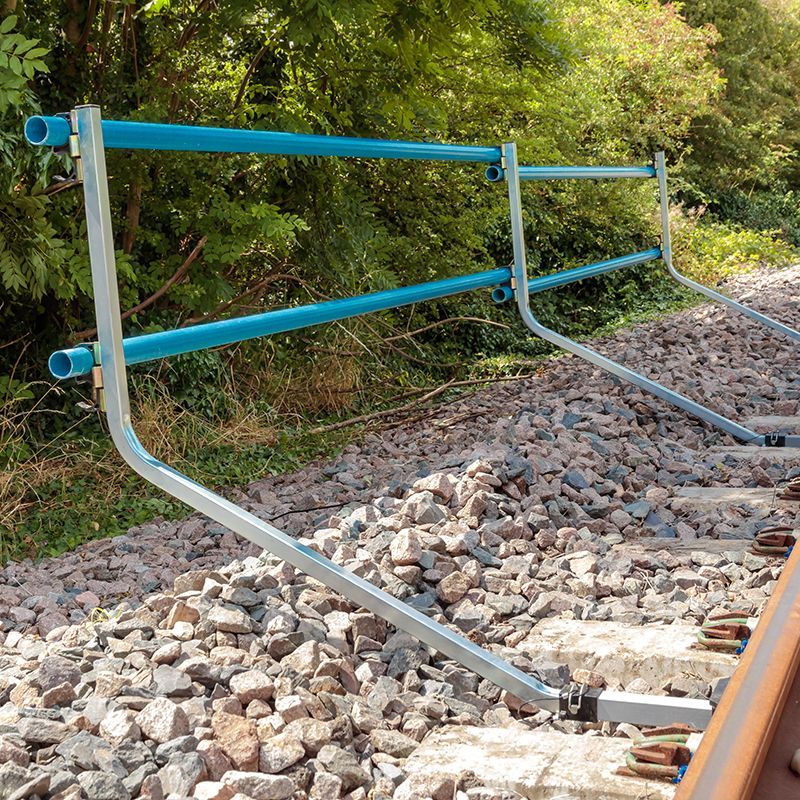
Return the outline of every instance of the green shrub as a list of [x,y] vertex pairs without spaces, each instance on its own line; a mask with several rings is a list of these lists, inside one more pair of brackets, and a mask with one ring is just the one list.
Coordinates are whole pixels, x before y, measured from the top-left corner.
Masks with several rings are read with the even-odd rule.
[[702,283],[714,285],[738,273],[750,271],[759,267],[781,267],[800,261],[800,252],[782,238],[780,231],[756,231],[729,223],[703,219],[698,211],[688,213],[678,207],[672,210],[671,219],[674,263],[680,271]]

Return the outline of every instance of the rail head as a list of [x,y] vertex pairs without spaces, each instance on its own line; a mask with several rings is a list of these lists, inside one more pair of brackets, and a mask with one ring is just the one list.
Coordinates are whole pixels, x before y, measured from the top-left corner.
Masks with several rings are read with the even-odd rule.
[[[712,718],[711,722],[678,790],[675,800],[748,800],[753,797],[773,738],[776,734],[787,699],[800,668],[800,547],[794,547],[775,590],[768,603]],[[781,800],[791,795],[773,795],[774,800]],[[788,759],[783,769],[788,770]]]

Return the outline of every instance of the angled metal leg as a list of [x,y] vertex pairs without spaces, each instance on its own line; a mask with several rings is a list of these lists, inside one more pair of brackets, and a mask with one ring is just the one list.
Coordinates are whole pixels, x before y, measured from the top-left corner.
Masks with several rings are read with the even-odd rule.
[[743,442],[763,446],[800,446],[800,436],[780,436],[773,434],[759,434],[666,387],[544,326],[535,317],[530,309],[519,178],[515,144],[505,144],[504,152],[510,206],[514,259],[514,278],[517,303],[523,322],[536,335],[635,385],[704,421],[728,433]]
[[667,177],[664,151],[656,153],[656,170],[658,179],[662,233],[662,257],[670,275],[681,284],[702,294],[712,300],[722,303],[744,315],[786,335],[796,341],[800,341],[800,332],[751,308],[688,278],[680,273],[673,265],[672,257],[667,189]]
[[703,701],[592,690],[564,695],[521,671],[332,562],[273,527],[154,458],[141,446],[132,427],[123,348],[121,323],[100,112],[96,106],[83,106],[73,111],[73,127],[77,129],[82,163],[90,252],[108,424],[115,445],[127,463],[145,479],[265,549],[430,646],[529,703],[571,718],[588,718],[649,724],[667,724],[679,719],[705,728],[711,716],[710,703]]

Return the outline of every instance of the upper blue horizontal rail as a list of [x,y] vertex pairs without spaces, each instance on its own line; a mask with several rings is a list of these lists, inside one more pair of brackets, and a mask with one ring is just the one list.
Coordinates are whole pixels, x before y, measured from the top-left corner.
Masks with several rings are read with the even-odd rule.
[[528,290],[530,294],[541,292],[581,280],[615,271],[630,266],[647,262],[661,258],[662,252],[660,248],[656,247],[647,250],[551,274],[534,278],[528,281]]
[[[297,330],[315,325],[406,305],[506,283],[511,279],[511,271],[508,267],[364,295],[201,324],[195,326],[143,335],[125,339],[123,343],[125,362],[129,365],[238,342],[267,335]],[[91,371],[93,360],[84,346],[54,352],[50,357],[49,366],[53,375],[61,379],[86,374]]]
[[[656,177],[656,167],[648,166],[618,167],[600,166],[520,166],[518,169],[520,181],[541,180],[586,179],[652,178]],[[492,182],[497,182],[505,179],[505,170],[498,165],[492,165],[486,169],[486,179]]]
[[[124,149],[327,156],[433,160],[438,161],[485,162],[500,162],[502,154],[500,147],[491,147],[421,142],[382,140],[366,138],[303,134],[258,130],[248,130],[107,120],[101,122],[104,147],[110,149]],[[36,145],[63,146],[67,144],[70,133],[69,122],[62,117],[34,116],[25,121],[25,135],[30,143]]]
[[626,178],[651,178],[656,177],[656,170],[653,166],[630,167],[583,166],[520,166],[519,171],[520,180],[541,180],[587,178],[605,179]]

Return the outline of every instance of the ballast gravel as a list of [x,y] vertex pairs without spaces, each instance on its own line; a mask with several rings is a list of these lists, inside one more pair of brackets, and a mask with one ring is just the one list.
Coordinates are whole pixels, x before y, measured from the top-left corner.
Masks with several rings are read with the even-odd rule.
[[[515,798],[514,793],[481,786],[472,775],[426,779],[405,773],[404,762],[429,732],[443,725],[505,726],[635,737],[636,726],[565,722],[520,704],[489,683],[199,514],[177,522],[154,521],[113,539],[90,542],[56,559],[7,564],[0,574],[0,798],[200,800],[383,800]],[[701,622],[711,609],[732,608],[757,616],[780,576],[782,561],[752,555],[740,543],[768,524],[794,521],[793,511],[731,505],[698,512],[673,501],[681,486],[774,486],[800,472],[799,462],[740,461],[714,450],[732,439],[572,357],[551,361],[532,379],[496,386],[443,406],[427,420],[365,437],[335,460],[258,482],[229,496],[325,556],[556,687],[575,679],[606,686],[606,676],[534,660],[514,649],[542,619],[552,617],[641,623]],[[736,419],[768,414],[796,415],[800,385],[794,345],[721,307],[705,305],[596,341],[597,348]],[[731,290],[790,325],[800,323],[794,292],[800,267],[741,279]],[[708,696],[712,687],[689,675],[676,675],[660,690],[680,696]],[[627,691],[654,691],[636,680]]]

